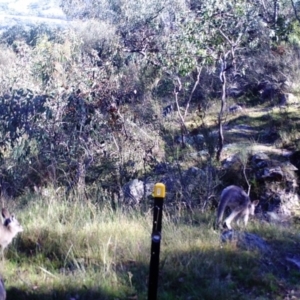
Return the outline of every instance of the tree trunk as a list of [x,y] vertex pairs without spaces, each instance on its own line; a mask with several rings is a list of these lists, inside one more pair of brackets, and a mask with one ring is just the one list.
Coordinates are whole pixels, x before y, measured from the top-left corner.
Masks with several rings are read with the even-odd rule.
[[216,157],[217,161],[220,161],[221,155],[223,148],[224,143],[223,128],[222,120],[223,120],[224,113],[226,110],[226,73],[225,75],[226,69],[226,62],[225,64],[223,60],[222,62],[221,72],[220,75],[220,79],[222,83],[222,89],[221,108],[218,117],[219,136],[219,140],[217,153]]
[[83,157],[79,160],[78,165],[78,172],[77,177],[78,175],[77,188],[78,196],[80,200],[86,199],[85,198],[85,185],[86,169],[86,165],[85,165]]

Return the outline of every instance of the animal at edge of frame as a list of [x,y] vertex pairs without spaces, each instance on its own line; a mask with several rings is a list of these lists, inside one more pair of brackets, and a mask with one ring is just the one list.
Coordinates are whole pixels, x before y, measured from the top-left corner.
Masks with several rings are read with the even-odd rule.
[[4,258],[4,251],[5,249],[12,241],[17,235],[18,233],[23,232],[23,228],[13,214],[10,214],[6,208],[2,208],[2,215],[3,219],[4,219],[2,224],[0,224],[0,241],[2,256],[2,261]]

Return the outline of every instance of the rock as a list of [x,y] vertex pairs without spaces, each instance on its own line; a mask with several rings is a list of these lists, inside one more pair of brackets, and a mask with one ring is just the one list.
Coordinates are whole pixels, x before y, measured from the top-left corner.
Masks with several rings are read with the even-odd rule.
[[279,166],[272,168],[267,168],[269,167],[264,168],[263,173],[260,177],[266,180],[280,181],[283,180],[284,176],[283,172],[280,166]]
[[285,214],[277,214],[279,213],[268,211],[270,212],[266,212],[265,216],[266,220],[270,223],[277,224],[289,224],[290,218],[290,217]]
[[232,114],[237,114],[235,113],[243,112],[243,110],[242,106],[235,104],[233,105],[232,105],[228,108],[228,112]]
[[296,151],[290,155],[289,159],[292,164],[298,169],[298,172],[296,172],[300,175],[299,169],[300,171],[300,151],[298,151],[300,150]]
[[204,137],[202,134],[192,135],[188,134],[190,135],[178,136],[175,137],[175,142],[179,144],[184,144],[192,146],[201,146],[201,148],[204,144]]
[[152,194],[154,185],[153,183],[145,183],[139,179],[135,179],[125,184],[123,188],[125,203],[129,205],[133,205],[134,206],[140,203],[144,196],[149,196]]
[[[157,178],[157,182],[162,182],[166,187],[166,196],[165,203],[181,203],[185,205],[190,206],[195,205],[193,204],[199,205],[199,195],[202,190],[207,188],[205,184],[209,170],[206,169],[205,170],[195,167],[191,167],[185,171],[178,172],[178,166],[177,168],[169,166],[171,171],[162,176]],[[212,172],[214,170],[210,170]]]
[[[252,199],[256,198],[260,200],[259,210],[260,208],[262,218],[268,222],[285,224],[290,221],[292,216],[296,215],[300,208],[300,202],[298,194],[298,181],[297,174],[298,168],[290,162],[286,156],[283,156],[277,159],[271,159],[265,152],[258,152],[249,157],[247,165],[247,177],[249,182],[253,181],[257,184],[251,186],[250,195]],[[222,182],[228,184],[233,184],[243,186],[245,185],[245,179],[242,170],[243,166],[239,158],[239,154],[236,154],[223,161],[223,168],[225,172]],[[290,156],[290,160],[300,164],[300,151]]]
[[298,99],[294,94],[290,93],[285,93],[286,105],[294,105],[299,103],[299,100]]
[[235,155],[230,156],[225,159],[222,161],[222,165],[224,169],[229,169],[240,170],[242,165],[242,163],[239,154],[235,154]]
[[[260,181],[270,181],[274,182],[275,181],[296,182],[296,176],[295,172],[297,169],[295,166],[288,162],[283,162],[268,158],[270,157],[262,152],[260,152],[253,155],[251,159],[251,165],[255,173],[256,178]],[[293,186],[296,183],[292,183]]]
[[266,162],[266,161],[270,160],[269,156],[263,152],[259,152],[255,154],[254,154],[251,159],[251,163],[254,165],[257,165],[262,162]]
[[226,93],[228,97],[237,98],[238,98],[244,95],[245,93],[245,91],[240,88],[230,88],[232,89],[228,89]]
[[236,244],[237,247],[246,250],[258,250],[262,252],[266,252],[270,251],[270,248],[266,241],[262,239],[262,238],[255,234],[233,230],[227,230],[221,233],[221,242],[224,243],[232,243]]

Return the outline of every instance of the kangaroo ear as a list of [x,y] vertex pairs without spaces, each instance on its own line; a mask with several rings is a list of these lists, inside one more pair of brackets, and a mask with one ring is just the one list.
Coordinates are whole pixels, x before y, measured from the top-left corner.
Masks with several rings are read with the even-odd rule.
[[252,205],[253,203],[255,207],[256,206],[259,204],[259,200],[256,200],[252,201]]
[[6,208],[2,208],[2,215],[4,219],[5,217],[5,219],[10,217],[10,215],[7,209]]

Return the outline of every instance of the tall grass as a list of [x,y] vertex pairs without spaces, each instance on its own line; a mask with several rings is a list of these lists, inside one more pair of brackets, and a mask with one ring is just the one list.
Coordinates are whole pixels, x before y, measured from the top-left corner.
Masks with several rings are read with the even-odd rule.
[[[150,254],[150,239],[152,227],[152,211],[144,212],[128,209],[113,210],[107,205],[98,205],[90,201],[82,202],[75,199],[68,200],[51,190],[46,196],[29,196],[19,200],[13,208],[25,231],[10,245],[0,270],[4,278],[8,294],[8,299],[147,299],[148,277]],[[283,267],[281,259],[286,255],[296,254],[300,239],[294,229],[288,228],[279,229],[275,226],[257,223],[250,225],[249,230],[264,237],[276,249],[271,253],[263,254],[256,251],[239,250],[234,244],[220,244],[220,235],[212,230],[213,215],[197,212],[180,212],[165,210],[163,221],[163,237],[161,247],[158,299],[276,299],[277,295],[282,296],[283,288],[297,288],[298,272],[288,274]]]

